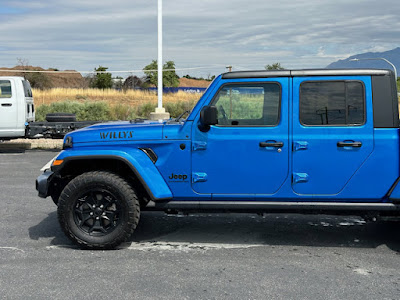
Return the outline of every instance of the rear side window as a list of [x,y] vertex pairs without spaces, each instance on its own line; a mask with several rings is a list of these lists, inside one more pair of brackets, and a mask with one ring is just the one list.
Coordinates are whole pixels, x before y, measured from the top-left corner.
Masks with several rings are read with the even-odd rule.
[[0,80],[0,98],[10,98],[12,97],[11,82],[8,80]]
[[30,84],[28,81],[25,80],[22,82],[23,84],[25,96],[26,97],[32,97],[32,92]]
[[337,126],[360,125],[365,124],[365,97],[364,86],[361,82],[355,81],[321,81],[317,82],[303,82],[300,87],[300,122],[304,125],[317,126],[328,125]]
[[216,106],[218,110],[218,125],[233,126],[275,126],[279,123],[280,113],[280,102],[281,88],[280,84],[273,82],[269,83],[245,84],[229,84],[222,87],[211,104]]

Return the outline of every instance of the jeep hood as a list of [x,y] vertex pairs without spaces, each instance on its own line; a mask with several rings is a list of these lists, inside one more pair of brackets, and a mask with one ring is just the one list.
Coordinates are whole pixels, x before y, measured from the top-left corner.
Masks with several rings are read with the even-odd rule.
[[79,143],[107,142],[143,140],[151,140],[162,139],[163,127],[166,122],[150,121],[145,120],[138,123],[127,121],[110,122],[97,124],[72,132],[68,134],[72,139],[74,144]]

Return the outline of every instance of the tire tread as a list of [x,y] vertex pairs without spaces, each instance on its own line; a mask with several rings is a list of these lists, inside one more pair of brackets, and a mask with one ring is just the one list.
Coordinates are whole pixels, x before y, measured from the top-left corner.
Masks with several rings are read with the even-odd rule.
[[[126,242],[133,233],[138,224],[140,216],[140,207],[138,198],[136,193],[130,184],[125,179],[114,173],[107,171],[93,171],[82,174],[76,177],[65,187],[60,196],[58,206],[58,218],[63,232],[74,242],[84,249],[113,249],[122,243]],[[71,194],[79,188],[79,186],[88,184],[88,182],[92,182],[93,180],[97,180],[111,184],[118,188],[122,194],[126,196],[127,204],[129,208],[128,213],[127,224],[123,228],[118,236],[109,242],[101,243],[89,243],[76,236],[72,231],[67,221],[68,216],[66,214],[68,211],[67,207],[71,198]]]

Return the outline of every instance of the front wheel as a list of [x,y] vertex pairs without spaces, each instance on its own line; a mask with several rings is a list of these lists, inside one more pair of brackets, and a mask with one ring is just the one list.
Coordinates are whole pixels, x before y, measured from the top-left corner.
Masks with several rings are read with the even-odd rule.
[[95,171],[82,174],[78,176],[68,183],[62,192],[59,199],[58,206],[58,216],[61,227],[66,235],[74,242],[82,248],[91,249],[113,249],[128,239],[135,229],[138,223],[140,214],[140,205],[137,196],[135,192],[126,180],[113,173],[102,171]]

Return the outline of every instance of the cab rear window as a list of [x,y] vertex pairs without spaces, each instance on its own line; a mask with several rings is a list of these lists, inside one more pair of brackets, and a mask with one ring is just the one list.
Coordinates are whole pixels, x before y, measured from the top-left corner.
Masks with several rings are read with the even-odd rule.
[[28,81],[25,80],[22,82],[23,84],[25,96],[26,97],[32,97],[32,92],[30,84]]
[[12,96],[11,82],[8,80],[0,80],[0,98],[11,98]]

